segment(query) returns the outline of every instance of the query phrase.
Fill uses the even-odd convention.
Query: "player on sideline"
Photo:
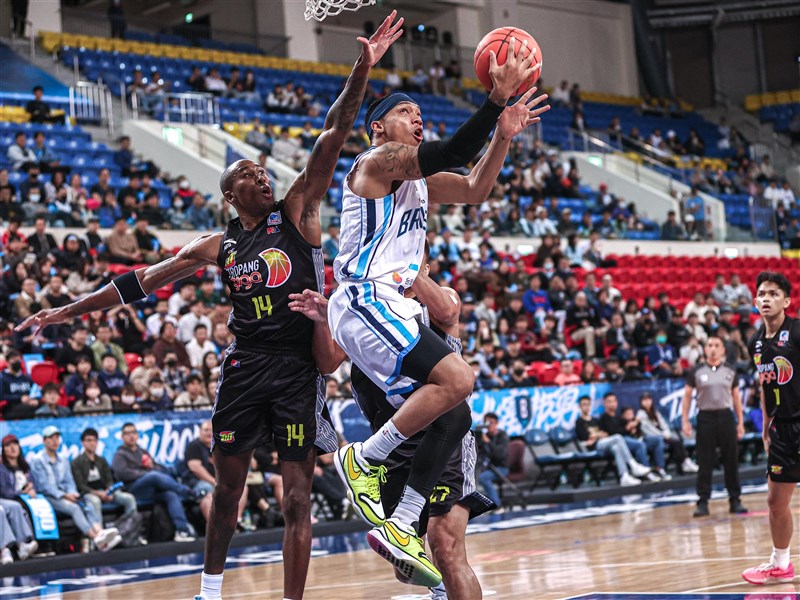
[[[773,543],[773,552],[768,562],[744,571],[741,576],[751,584],[763,584],[793,581],[794,567],[790,560],[790,546],[793,530],[793,517],[790,506],[793,493],[800,479],[800,358],[800,321],[785,315],[790,304],[791,284],[783,274],[772,272],[763,272],[758,275],[756,283],[756,306],[764,323],[749,341],[749,350],[757,370],[761,388],[761,407],[764,417],[762,437],[768,456],[768,499],[770,531]]]
[[[213,457],[218,475],[207,530],[200,600],[220,600],[222,575],[230,541],[237,523],[237,510],[253,450],[271,438],[277,447],[284,481],[284,599],[302,599],[310,556],[311,536],[310,495],[316,451],[331,452],[337,447],[337,436],[324,415],[324,387],[318,371],[329,372],[331,366],[325,362],[330,333],[325,323],[314,324],[288,307],[290,293],[323,286],[319,205],[331,182],[340,151],[351,130],[364,96],[370,70],[402,32],[394,10],[370,39],[358,38],[363,48],[345,87],[327,115],[325,126],[312,151],[306,168],[291,185],[284,200],[276,203],[266,171],[251,160],[241,160],[227,167],[219,182],[224,198],[240,215],[228,224],[227,231],[198,237],[172,258],[152,266],[127,273],[91,295],[61,308],[41,311],[25,320],[17,330],[67,321],[85,313],[139,300],[161,287],[187,277],[210,263],[223,269],[223,281],[228,285],[233,306],[230,328],[235,337],[222,366],[212,421],[214,429]]]
[[[433,563],[443,576],[443,584],[431,588],[431,599],[445,600],[449,597],[461,600],[479,600],[482,596],[480,584],[468,561],[465,543],[466,526],[469,520],[496,508],[493,502],[476,490],[475,471],[477,455],[473,433],[469,431],[453,453],[420,518],[419,531],[420,538],[427,532]],[[440,286],[428,277],[429,248],[426,241],[424,258],[413,286],[406,293],[409,298],[416,297],[422,304],[422,320],[460,356],[462,348],[458,325],[461,307],[460,299],[454,290]],[[411,463],[423,436],[422,431],[406,440],[391,452],[386,461],[386,481],[381,490],[382,502],[387,513],[393,510],[399,501],[409,474]],[[387,401],[385,392],[372,382],[357,366],[353,365],[351,375],[353,396],[374,432],[380,429],[397,410]],[[291,308],[302,312],[313,320],[326,320],[327,299],[308,289],[301,295],[292,295]],[[411,583],[399,569],[395,568],[395,575],[401,582]],[[343,352],[334,361],[345,358]]]
[[[485,103],[446,141],[422,143],[422,121],[419,106],[405,94],[393,94],[369,106],[365,122],[375,145],[358,157],[344,183],[340,251],[334,263],[334,274],[340,285],[329,300],[329,320],[337,343],[387,396],[398,412],[366,442],[350,444],[338,450],[334,462],[355,509],[375,528],[367,535],[371,547],[419,584],[434,587],[442,577],[427,557],[415,525],[450,456],[471,426],[471,414],[464,400],[471,392],[475,377],[467,364],[433,331],[415,320],[416,303],[405,299],[402,293],[413,285],[422,260],[428,204],[485,202],[503,164],[512,138],[533,122],[549,107],[536,108],[547,96],[541,96],[528,105],[536,88],[530,89],[513,107],[505,108],[508,100],[535,69],[532,52],[524,60],[515,53],[516,39],[511,38],[506,62],[500,67],[492,53],[490,71],[494,88]],[[397,445],[429,425],[413,461],[407,487],[391,518],[387,519],[381,503],[379,481],[386,471],[382,463]],[[467,177],[449,173],[445,170],[466,165],[478,153],[496,124],[497,130],[487,152]]]

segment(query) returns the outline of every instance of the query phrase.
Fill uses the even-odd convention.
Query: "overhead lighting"
[[[193,19],[193,13],[189,12],[190,13],[186,13],[185,18],[185,22],[188,23],[192,23]]]

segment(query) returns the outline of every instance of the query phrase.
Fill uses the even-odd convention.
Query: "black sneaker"
[[[707,503],[698,503],[697,507],[692,516],[696,518],[700,517],[704,517],[709,516],[710,512]]]
[[[729,512],[732,514],[744,514],[748,512],[747,508],[743,506],[738,498],[730,500],[730,505]]]

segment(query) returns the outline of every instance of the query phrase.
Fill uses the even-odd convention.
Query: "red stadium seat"
[[[49,361],[44,361],[33,366],[30,372],[31,379],[40,387],[42,387],[50,383],[58,383],[59,369],[55,362]]]
[[[142,364],[142,357],[138,354],[129,352],[124,354],[126,364],[128,368],[129,373],[133,371],[137,367]]]

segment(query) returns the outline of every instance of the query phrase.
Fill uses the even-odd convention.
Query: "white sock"
[[[221,594],[221,590],[223,578],[223,574],[214,575],[203,572],[201,576],[201,595],[204,600],[222,600]]]
[[[392,420],[389,420],[374,434],[363,443],[361,454],[365,459],[380,462],[384,461],[392,451],[408,438],[400,433],[395,426]]]
[[[400,501],[393,513],[391,518],[395,518],[406,524],[411,524],[419,521],[421,513],[424,507],[426,501],[424,497],[411,487],[406,485]]]
[[[780,549],[773,547],[773,551],[772,556],[773,561],[779,568],[783,569],[787,568],[790,562],[790,548]]]

